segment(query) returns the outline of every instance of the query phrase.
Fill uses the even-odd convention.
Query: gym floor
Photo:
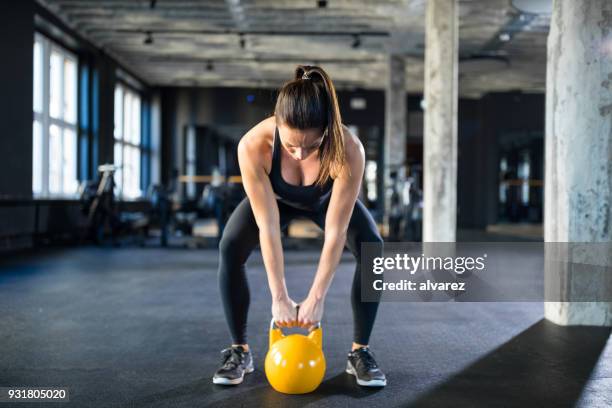
[[[347,407],[357,402],[371,407],[428,406],[568,406],[603,407],[612,405],[612,396],[606,393],[612,384],[612,344],[609,328],[560,327],[543,320],[543,303],[382,303],[371,344],[390,384],[381,390],[362,389],[343,371],[352,331],[349,291],[355,263],[351,253],[345,252],[327,299],[324,321],[324,349],[328,366],[324,383],[312,394],[291,397],[274,392],[268,384],[263,369],[270,312],[269,295],[260,253],[255,251],[247,262],[252,297],[249,321],[250,344],[254,353],[256,369],[238,388],[212,385],[210,378],[220,362],[220,350],[230,344],[217,289],[216,273],[218,252],[211,250],[132,248],[55,249],[2,261],[0,269],[0,384],[69,387],[70,403],[62,406],[190,407],[213,406],[283,406]],[[284,251],[289,292],[296,301],[304,297],[316,267],[317,250]]]

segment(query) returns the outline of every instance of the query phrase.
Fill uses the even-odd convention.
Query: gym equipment
[[[268,381],[276,391],[287,394],[302,394],[314,391],[322,382],[326,368],[326,362],[322,347],[322,329],[320,323],[308,335],[296,334],[285,336],[272,319],[269,332],[269,350],[265,359],[265,371]]]
[[[109,240],[114,245],[118,244],[118,238],[122,235],[136,235],[141,246],[143,245],[148,234],[149,219],[145,214],[121,211],[115,198],[114,192],[115,188],[114,179],[114,173],[118,167],[112,164],[103,164],[98,167],[99,177],[97,182],[83,184],[81,190],[81,211],[86,215],[89,229],[89,234],[96,244],[105,244]]]
[[[422,238],[422,219],[423,197],[422,190],[419,188],[422,170],[419,165],[406,167],[401,165],[390,171],[391,187],[389,218],[389,229],[387,240],[392,242],[407,241],[414,241],[419,242]]]
[[[152,224],[158,224],[160,231],[160,243],[163,248],[168,246],[169,227],[172,220],[172,204],[170,198],[171,192],[162,185],[155,184],[150,186],[147,192],[147,197],[151,205],[151,209],[149,215]]]
[[[222,235],[225,225],[231,214],[245,196],[245,193],[241,183],[226,183],[215,186],[208,183],[204,188],[198,207],[203,210],[206,214],[213,215],[216,219],[218,227],[218,242]]]
[[[177,179],[178,183],[204,184],[201,195],[197,201],[186,199],[182,207],[185,208],[188,204],[192,207],[191,212],[197,215],[191,222],[192,228],[197,218],[215,218],[218,228],[218,234],[216,238],[216,247],[220,241],[227,221],[234,210],[246,196],[242,184],[242,180],[240,176],[231,176],[227,177],[217,174],[208,175],[180,175]],[[186,235],[192,235],[191,230]]]

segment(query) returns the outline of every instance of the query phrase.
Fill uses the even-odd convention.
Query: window
[[[118,197],[132,199],[142,195],[140,179],[141,157],[142,153],[141,132],[141,99],[139,95],[122,84],[118,84],[115,89],[114,100],[114,110],[115,114],[114,121],[114,163],[118,168],[115,173],[116,193]]]
[[[521,153],[521,159],[519,163],[518,176],[521,180],[521,200],[524,205],[529,205],[530,186],[531,168],[531,162],[529,152],[530,151],[526,150]]]
[[[508,161],[506,157],[502,157],[500,163],[500,177],[501,183],[499,183],[499,199],[500,203],[504,204],[507,202],[508,188],[508,184],[506,183],[508,168]]]
[[[33,51],[34,74],[33,79],[33,173],[32,188],[34,196],[71,196],[76,194],[78,185],[77,174],[77,62],[76,56],[40,34],[36,34]]]
[[[195,142],[196,130],[194,126],[189,126],[187,129],[187,136],[185,154],[185,164],[186,170],[185,174],[189,176],[195,176],[197,172],[196,170],[197,166],[196,141]],[[196,186],[195,182],[189,181],[186,185],[186,193],[187,197],[192,199],[196,198]]]

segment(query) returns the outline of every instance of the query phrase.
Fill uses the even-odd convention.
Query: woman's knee
[[[247,256],[255,245],[258,238],[257,228],[248,201],[243,201],[234,211],[230,217],[223,231],[219,244],[219,251],[221,256],[226,257],[236,257],[243,253]]]
[[[377,244],[383,244],[383,239],[380,233],[376,230],[374,231],[369,231],[364,240],[364,242],[369,242]]]
[[[222,258],[226,260],[237,259],[244,250],[244,239],[237,235],[236,234],[224,233],[221,238],[219,242],[219,253]]]
[[[365,231],[357,234],[355,238],[353,246],[354,250],[353,252],[356,257],[360,257],[362,252],[362,244],[367,244],[366,248],[371,251],[382,252],[383,243],[383,239],[378,231]]]

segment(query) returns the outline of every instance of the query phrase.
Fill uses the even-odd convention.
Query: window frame
[[[33,71],[32,134],[32,161],[36,160],[35,153],[35,125],[40,123],[41,152],[40,175],[40,189],[36,188],[35,164],[32,162],[32,193],[34,198],[73,198],[78,196],[78,132],[79,120],[78,116],[79,68],[79,60],[78,55],[42,33],[36,30],[32,47],[34,67]],[[64,150],[64,130],[72,131],[75,145],[74,170],[75,180],[77,187],[73,192],[65,192],[64,177],[65,164],[62,156],[60,167],[59,190],[52,192],[50,188],[51,162],[51,126],[57,126],[60,130],[61,150],[63,156]],[[62,59],[62,70],[58,87],[60,93],[59,97],[59,118],[53,117],[51,113],[51,58],[54,53],[59,54]],[[74,87],[73,91],[74,123],[68,122],[65,117],[65,79],[66,75],[65,66],[66,59],[74,63]],[[37,81],[36,74],[36,60],[35,47],[38,42],[40,46],[40,67],[42,71],[38,85],[40,89],[41,111],[36,110]]]
[[[142,185],[144,176],[143,163],[144,157],[147,153],[147,147],[144,139],[144,129],[143,112],[145,108],[145,99],[143,93],[138,89],[120,78],[117,78],[113,94],[113,164],[120,167],[119,172],[121,178],[120,182],[116,179],[118,172],[115,172],[115,189],[116,197],[123,201],[134,201],[142,199],[145,195],[145,190]],[[138,165],[136,168],[138,175],[138,194],[134,196],[125,194],[125,156],[126,147],[138,150]],[[138,128],[138,144],[134,143],[133,140],[126,140],[125,135],[126,103],[126,97],[129,93],[139,99],[139,112],[137,119],[139,123]],[[116,93],[118,88],[122,88],[121,107],[121,128],[120,130],[121,138],[117,139],[117,114]],[[115,154],[117,144],[121,144],[121,163],[117,163],[117,158]]]

